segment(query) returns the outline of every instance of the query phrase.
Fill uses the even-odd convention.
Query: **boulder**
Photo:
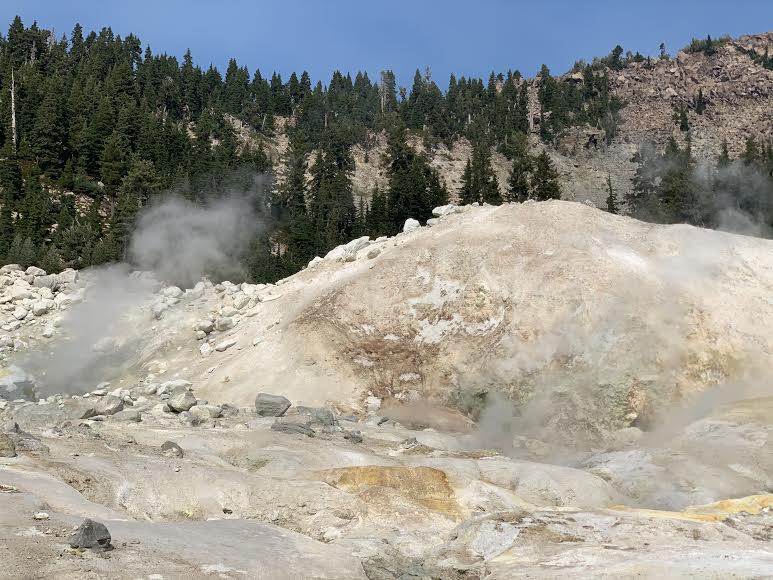
[[[86,518],[69,539],[69,543],[72,548],[91,549],[97,551],[102,551],[111,549],[111,536],[107,528],[104,524]]]
[[[196,398],[186,387],[176,387],[172,392],[167,402],[168,406],[174,411],[179,413],[180,412],[187,411],[196,404]]]
[[[19,264],[8,264],[0,267],[0,274],[7,274],[13,272],[19,272],[24,270]]]
[[[29,311],[20,306],[17,306],[13,312],[12,314],[15,319],[18,320],[22,320],[27,316],[28,312]]]
[[[306,417],[310,424],[317,424],[328,427],[333,426],[337,423],[334,414],[329,409],[322,407],[312,407],[298,406],[297,411],[299,416]]]
[[[235,339],[229,339],[221,342],[215,345],[214,349],[218,352],[223,352],[228,349],[237,344],[238,341]]]
[[[70,268],[68,268],[59,273],[58,276],[61,282],[67,284],[72,284],[77,282],[79,276],[78,271]]]
[[[139,411],[133,408],[129,408],[118,412],[113,415],[113,419],[117,421],[126,422],[141,422],[141,415]]]
[[[164,288],[161,292],[162,295],[169,298],[180,298],[183,294],[183,290],[176,286],[171,286]]]
[[[112,395],[106,395],[97,400],[94,405],[94,412],[98,415],[104,415],[108,416],[113,415],[123,410],[124,406],[123,400],[119,397]]]
[[[270,417],[280,417],[284,415],[287,410],[291,405],[291,403],[287,397],[265,393],[260,393],[256,396],[255,403],[255,410],[259,416]]]
[[[325,255],[325,260],[332,260],[341,262],[346,261],[351,261],[352,257],[356,256],[357,252],[371,243],[369,236],[364,236],[348,242],[349,243],[336,247]]]
[[[235,323],[231,317],[219,317],[215,322],[215,329],[219,331],[224,331],[233,328]]]
[[[459,207],[453,204],[446,205],[437,207],[432,210],[432,215],[438,218],[455,213],[460,212]]]
[[[8,435],[4,433],[0,433],[0,457],[7,458],[12,458],[16,456],[16,447],[14,441]]]
[[[184,452],[182,448],[176,443],[171,441],[166,441],[160,447],[163,454],[168,457],[178,457],[180,458],[184,456]]]
[[[291,418],[284,418],[276,421],[271,425],[271,430],[291,434],[297,434],[304,435],[308,437],[315,437],[315,431],[310,427],[310,423],[305,418],[296,416]]]
[[[241,294],[234,297],[233,302],[233,306],[236,310],[240,310],[246,306],[249,302],[250,298],[243,294]]]
[[[402,231],[406,233],[413,231],[421,227],[420,222],[412,218],[408,218],[405,222]]]
[[[203,319],[196,322],[194,329],[196,331],[202,331],[208,334],[214,330],[215,326],[214,321],[207,319]]]
[[[49,275],[39,276],[34,279],[33,284],[34,287],[43,289],[44,288],[52,291],[56,291],[60,286],[62,282],[60,276],[55,274],[51,274]]]
[[[34,266],[31,266],[26,269],[25,273],[26,275],[35,276],[44,276],[46,275],[46,271],[38,267]]]

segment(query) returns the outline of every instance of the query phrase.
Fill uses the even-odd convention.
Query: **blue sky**
[[[277,69],[286,79],[292,71],[308,70],[314,79],[328,80],[333,70],[351,71],[366,70],[374,79],[380,69],[391,68],[397,74],[399,84],[410,86],[415,69],[429,66],[441,89],[446,87],[449,74],[486,77],[491,70],[517,69],[531,77],[544,61],[555,74],[569,69],[576,59],[606,55],[615,44],[646,54],[656,54],[659,43],[664,42],[672,53],[695,37],[759,33],[773,30],[773,0],[614,0],[551,0],[539,1],[473,0],[358,0],[205,0],[1,0],[0,7],[1,27],[5,30],[15,14],[20,14],[27,26],[37,19],[39,25],[68,35],[76,21],[88,30],[110,25],[117,34],[135,33],[155,51],[181,56],[189,46],[196,62],[204,66],[213,63],[223,71],[230,56],[253,71],[258,66],[265,74]]]

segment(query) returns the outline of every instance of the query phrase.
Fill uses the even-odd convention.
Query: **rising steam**
[[[142,210],[130,242],[127,257],[129,262],[87,269],[82,274],[82,300],[73,305],[63,318],[59,339],[52,343],[48,352],[33,352],[19,363],[36,377],[40,390],[46,394],[66,392],[77,393],[93,388],[98,383],[125,373],[136,360],[151,323],[150,308],[158,298],[157,291],[164,283],[188,288],[205,276],[233,280],[244,276],[240,262],[260,223],[252,201],[244,195],[225,195],[200,206],[170,193]]]

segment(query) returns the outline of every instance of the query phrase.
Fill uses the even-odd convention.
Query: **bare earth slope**
[[[570,416],[590,414],[597,428],[617,428],[643,421],[691,393],[734,381],[754,388],[755,371],[770,364],[771,328],[759,322],[773,316],[769,295],[773,279],[773,242],[682,226],[655,226],[565,201],[475,208],[443,218],[436,225],[363,247],[351,263],[327,259],[276,286],[257,293],[270,299],[235,315],[241,319],[234,329],[209,336],[213,344],[232,337],[239,343],[225,352],[202,357],[188,327],[175,336],[183,349],[171,353],[167,368],[188,368],[208,398],[248,404],[256,391],[278,392],[304,404],[345,403],[357,408],[368,392],[382,398],[429,398],[463,407],[468,393],[498,390],[524,405],[559,395]],[[218,294],[210,289],[190,305],[185,325],[232,302],[241,292],[235,286]],[[171,341],[168,326],[151,341]]]
[[[136,297],[114,285],[107,292],[123,323],[81,344],[73,338],[91,315],[97,328],[111,328],[108,309],[93,310],[107,272],[51,278],[34,269],[5,268],[0,274],[0,547],[4,573],[15,578],[257,578],[480,579],[580,577],[764,577],[773,567],[773,511],[773,396],[770,390],[773,242],[683,226],[654,226],[571,202],[554,201],[495,207],[445,207],[432,225],[380,241],[358,239],[275,286],[201,282],[191,289],[138,286]],[[116,550],[100,554],[67,546],[71,532],[86,516],[105,523]],[[111,384],[88,383],[81,372],[97,350],[112,364],[95,366]],[[14,363],[37,373],[44,398],[37,398]],[[287,396],[289,409],[269,397],[252,404],[258,392]],[[117,277],[127,290],[144,276]],[[71,392],[51,394],[54,384]]]

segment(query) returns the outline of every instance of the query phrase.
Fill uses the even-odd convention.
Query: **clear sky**
[[[156,53],[163,52],[180,56],[190,47],[195,61],[204,67],[214,62],[223,72],[230,56],[253,71],[258,66],[264,74],[277,70],[286,79],[292,71],[308,70],[314,80],[328,80],[333,70],[351,71],[366,70],[374,79],[380,70],[391,67],[397,75],[399,84],[410,86],[415,69],[428,67],[443,90],[450,73],[486,78],[491,70],[518,69],[527,76],[533,76],[544,61],[554,73],[564,72],[578,59],[606,55],[615,44],[646,54],[655,54],[662,41],[672,53],[695,37],[756,33],[773,31],[773,0],[511,0],[163,0],[1,0],[0,11],[4,31],[16,13],[29,25],[36,19],[41,27],[54,28],[58,37],[69,32],[77,21],[88,30],[109,26],[121,36],[133,32]]]

